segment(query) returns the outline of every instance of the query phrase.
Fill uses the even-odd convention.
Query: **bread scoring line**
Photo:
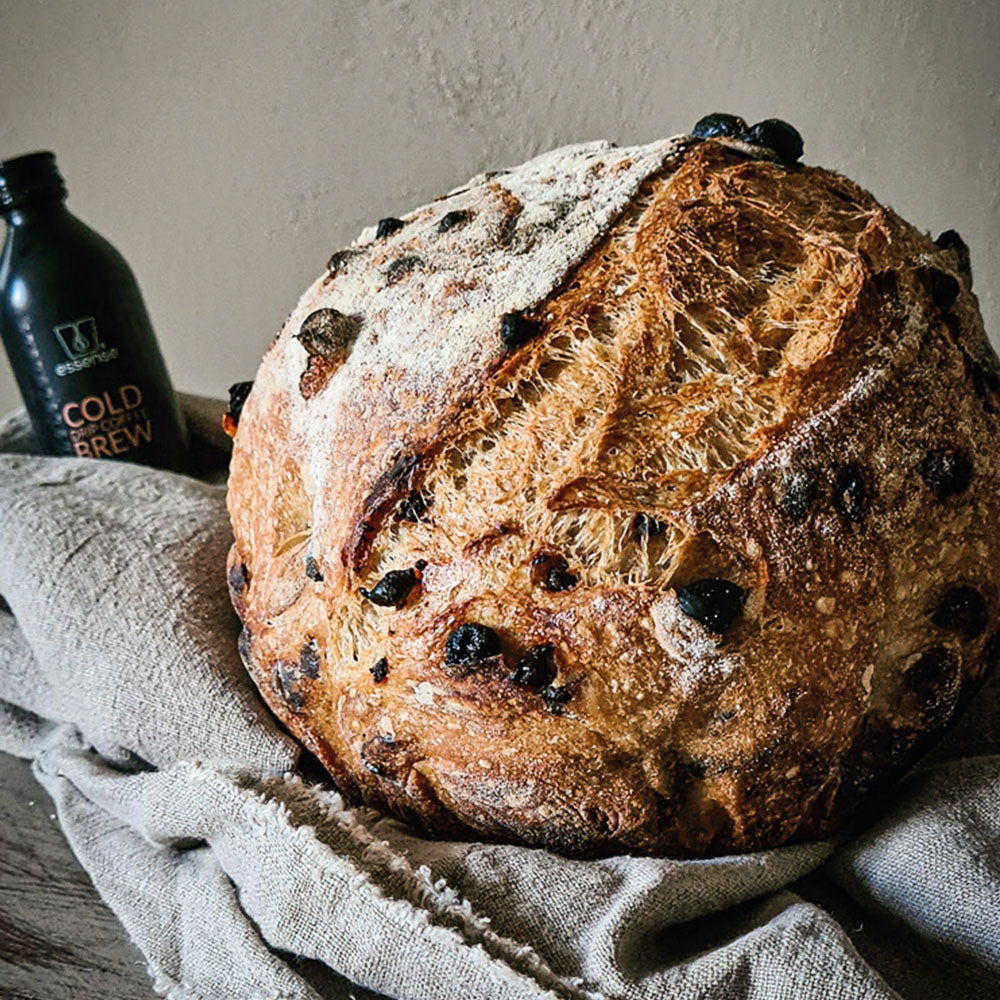
[[[477,296],[477,305],[443,317],[444,332],[415,346],[411,341],[423,332],[412,330],[408,305],[415,293],[407,282],[383,289],[379,253],[384,245],[373,240],[374,228],[366,228],[352,247],[368,258],[355,258],[329,289],[321,276],[301,298],[273,349],[281,352],[284,385],[296,385],[307,356],[294,335],[307,316],[318,308],[336,308],[348,314],[366,315],[360,338],[375,336],[376,342],[349,356],[324,389],[308,402],[292,392],[288,423],[309,457],[313,488],[313,529],[321,533],[327,512],[322,500],[331,471],[321,439],[332,434],[341,414],[349,412],[346,386],[381,376],[404,359],[409,383],[418,391],[432,380],[435,391],[443,383],[452,384],[455,392],[436,396],[437,412],[421,412],[422,402],[415,407],[421,425],[448,420],[442,406],[446,395],[455,414],[487,386],[485,377],[506,359],[495,338],[502,314],[526,310],[550,297],[632,201],[641,184],[684,150],[690,138],[681,136],[643,146],[618,148],[604,141],[557,149],[501,176],[506,189],[525,205],[517,226],[521,229],[551,224],[552,204],[573,202],[573,208],[560,223],[558,238],[541,240],[518,255],[490,245],[489,235],[476,231],[476,218],[462,228],[476,253],[473,261],[445,250],[440,271],[415,273],[422,298],[441,303],[446,283],[467,273],[471,262],[480,279],[492,269],[491,288]],[[481,208],[488,193],[486,175],[479,175],[457,199],[458,208]],[[631,165],[605,182],[589,169],[610,155]],[[410,214],[423,229],[433,229],[423,213],[436,210],[432,202]],[[536,191],[548,175],[555,179],[544,188],[548,199],[541,203]],[[395,441],[394,451],[404,453],[411,442]],[[423,252],[430,261],[440,248],[430,245]],[[366,308],[378,304],[378,313],[366,314]],[[569,158],[574,170],[566,172],[565,159]]]

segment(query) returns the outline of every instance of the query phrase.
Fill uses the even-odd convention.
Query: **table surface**
[[[5,821],[0,824],[0,998],[6,1000],[145,1000],[155,998],[142,955],[131,943],[115,916],[103,905],[88,876],[74,858],[54,814],[54,807],[45,790],[35,781],[28,762],[0,752],[0,800]]]
[[[65,840],[47,792],[35,780],[28,762],[0,752],[0,818],[0,881],[0,1000],[157,1000],[142,955],[132,943],[113,913],[105,906]],[[355,985],[318,962],[286,954],[294,968],[325,1000],[390,1000],[379,994]]]

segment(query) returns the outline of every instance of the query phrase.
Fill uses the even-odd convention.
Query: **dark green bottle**
[[[126,460],[181,471],[187,454],[187,431],[135,278],[122,256],[104,239],[68,212],[64,204],[67,192],[51,152],[39,152],[0,162],[0,212],[8,228],[0,266],[0,332],[40,448],[45,453]]]

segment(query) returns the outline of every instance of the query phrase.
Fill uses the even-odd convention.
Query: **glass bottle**
[[[51,152],[38,152],[0,162],[0,212],[6,224],[6,238],[0,263],[0,333],[41,450],[50,454],[120,459],[176,470],[184,469],[188,433],[134,275],[121,255],[104,239],[65,209],[66,188]]]

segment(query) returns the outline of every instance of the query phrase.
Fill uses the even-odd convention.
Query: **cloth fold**
[[[33,759],[34,773],[53,799],[66,838],[102,896],[146,957],[155,989],[175,1000],[319,1000],[386,996],[419,1000],[566,998],[574,1000],[892,998],[998,997],[1000,987],[1000,678],[990,680],[946,738],[871,812],[834,840],[702,861],[618,857],[584,862],[517,846],[430,840],[371,809],[351,809],[265,709],[235,652],[238,626],[225,594],[224,561],[230,538],[223,481],[228,441],[215,431],[223,404],[186,395],[182,398],[196,438],[198,478],[106,461],[35,456],[23,413],[0,423],[0,749]]]

